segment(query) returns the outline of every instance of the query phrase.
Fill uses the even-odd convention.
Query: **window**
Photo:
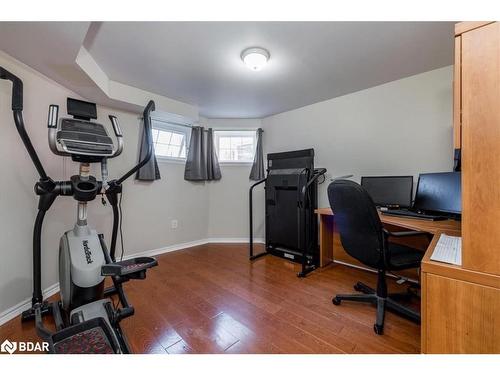
[[[256,143],[256,130],[215,130],[214,134],[216,151],[220,162],[235,163],[253,163]]]
[[[188,140],[191,128],[184,126],[157,121],[153,119],[152,123],[153,127],[152,132],[153,142],[156,156],[162,158],[185,160],[187,154]]]

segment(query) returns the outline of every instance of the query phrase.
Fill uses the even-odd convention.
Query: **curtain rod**
[[[170,121],[159,119],[152,117],[152,121],[162,122],[163,123],[190,128],[192,129],[193,125],[184,124],[182,123],[178,123],[174,121]],[[256,131],[257,129],[240,128],[230,129],[232,128],[225,129],[227,128],[213,128],[214,131],[224,130],[231,131]],[[143,120],[143,117],[139,117],[139,120]],[[263,128],[261,132],[264,132]]]
[[[185,123],[180,123],[173,121],[169,121],[156,118],[152,117],[151,120],[154,121],[160,122],[168,124],[190,128],[192,128],[192,125],[184,124]],[[143,117],[139,117],[139,120],[143,120]]]

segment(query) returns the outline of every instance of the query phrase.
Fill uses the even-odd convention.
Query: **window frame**
[[[214,145],[218,158],[219,164],[224,165],[230,166],[247,165],[252,165],[253,163],[256,148],[257,144],[257,129],[249,129],[227,128],[221,128],[217,129],[213,129],[214,135]],[[251,160],[221,160],[220,156],[219,143],[220,133],[252,133],[254,142],[253,143],[253,149],[252,151],[253,155]],[[233,135],[237,137],[237,134]]]
[[[183,145],[181,143],[181,151],[183,146],[186,150],[186,157],[177,157],[173,156],[161,155],[156,153],[156,148],[157,142],[153,141],[153,143],[155,150],[155,156],[158,161],[163,161],[183,164],[186,162],[188,153],[191,133],[191,126],[189,125],[178,124],[160,119],[152,118],[152,130],[156,130],[175,133],[184,135]]]

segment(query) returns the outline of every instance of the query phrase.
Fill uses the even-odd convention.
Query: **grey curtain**
[[[190,145],[187,156],[185,167],[184,179],[190,181],[203,181],[207,179],[206,157],[204,139],[204,131],[203,127],[193,125],[191,133]]]
[[[213,132],[212,128],[209,128],[207,134],[207,145],[206,150],[207,158],[206,156],[207,166],[207,180],[221,180],[221,172],[219,164],[218,159],[214,145],[213,136]]]
[[[193,126],[191,133],[190,146],[188,152],[185,169],[184,179],[190,181],[202,181],[217,180],[221,179],[221,172],[214,146],[213,139],[213,132],[211,128],[208,129],[206,137],[204,128],[199,126]]]
[[[257,142],[256,146],[254,159],[252,167],[249,178],[256,181],[261,180],[265,178],[264,159],[263,155],[262,136],[263,131],[260,127],[257,131]]]
[[[152,144],[152,155],[148,163],[138,170],[135,176],[136,180],[147,181],[153,181],[161,178],[159,170],[157,161],[154,150],[154,144]],[[144,127],[142,127],[141,145],[140,150],[139,156],[139,160],[141,160],[145,157],[147,152],[148,146],[146,142],[145,131]],[[151,143],[153,142],[152,135],[150,134]]]

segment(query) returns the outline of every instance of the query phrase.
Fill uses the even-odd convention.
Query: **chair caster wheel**
[[[383,333],[383,326],[375,324],[374,325],[374,332],[378,335],[382,335]]]
[[[341,300],[337,297],[335,297],[332,299],[332,303],[335,305],[339,305],[341,304]]]

